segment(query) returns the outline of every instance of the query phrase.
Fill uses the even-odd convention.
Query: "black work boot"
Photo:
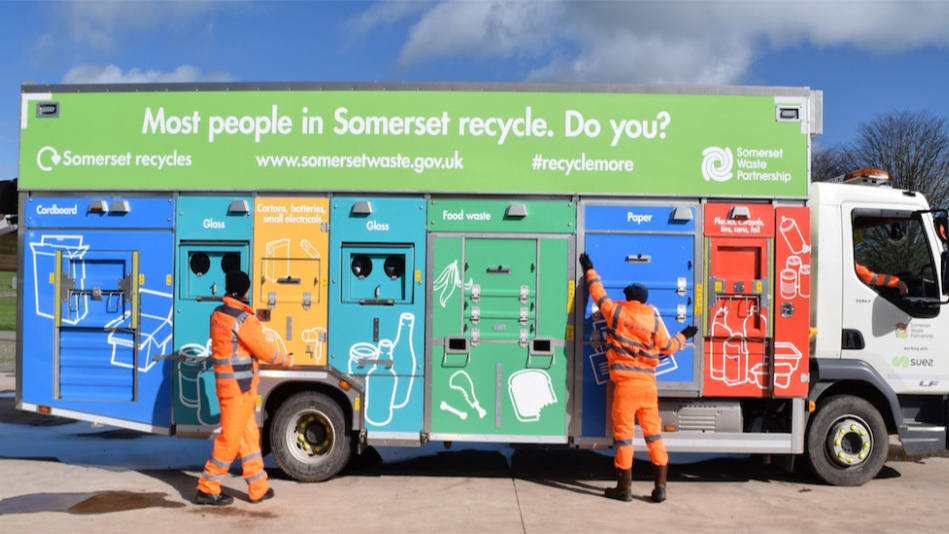
[[[666,500],[666,489],[668,465],[654,465],[653,467],[654,471],[655,487],[651,495],[652,500],[656,502],[662,502]]]
[[[272,498],[276,495],[272,488],[268,488],[266,492],[260,497],[256,499],[250,499],[249,502],[256,504],[261,502]]]
[[[195,504],[202,505],[223,506],[232,504],[233,500],[233,497],[222,493],[214,494],[206,493],[198,489],[195,499]]]
[[[617,486],[614,488],[609,488],[605,490],[604,495],[609,498],[628,502],[632,500],[631,486],[632,478],[632,468],[628,469],[617,469]]]

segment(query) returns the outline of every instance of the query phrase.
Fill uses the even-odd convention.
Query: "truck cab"
[[[946,212],[931,210],[922,194],[890,188],[882,171],[868,170],[847,175],[841,183],[811,183],[812,267],[811,324],[816,333],[812,339],[810,400],[816,402],[816,412],[809,420],[806,446],[810,463],[821,478],[843,484],[860,483],[859,471],[878,472],[886,458],[886,444],[873,443],[871,437],[897,433],[907,455],[931,454],[946,449],[946,395],[949,391],[949,357],[936,349],[949,342],[949,310],[944,309],[946,287],[945,237],[937,228],[945,228]]]

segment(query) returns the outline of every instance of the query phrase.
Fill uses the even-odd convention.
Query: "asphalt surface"
[[[603,489],[613,484],[610,453],[555,448],[467,445],[371,449],[350,463],[340,476],[320,484],[302,484],[285,477],[268,456],[268,473],[277,498],[251,505],[239,472],[232,470],[224,483],[225,492],[235,496],[235,504],[221,508],[192,505],[197,478],[212,445],[208,441],[161,437],[16,411],[14,405],[14,373],[0,372],[0,533],[97,533],[238,532],[242,533],[371,532],[505,533],[666,532],[900,532],[944,532],[949,524],[949,458],[941,457],[912,461],[889,461],[877,479],[857,488],[823,486],[807,474],[790,473],[755,458],[718,458],[670,466],[669,500],[658,505],[649,500],[651,468],[639,458],[634,466],[633,502],[625,503],[602,498]],[[0,338],[0,350],[10,350],[11,341]],[[900,458],[897,442],[891,458]]]

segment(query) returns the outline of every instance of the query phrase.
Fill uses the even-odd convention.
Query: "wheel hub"
[[[873,445],[873,437],[867,424],[859,418],[852,416],[847,416],[839,420],[832,425],[828,436],[828,448],[831,456],[840,466],[849,467],[861,464],[868,458]]]
[[[308,414],[300,417],[293,431],[298,454],[310,459],[326,454],[332,448],[332,428],[329,422],[325,418],[312,414]]]

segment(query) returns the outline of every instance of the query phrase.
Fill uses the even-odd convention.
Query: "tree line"
[[[869,122],[861,124],[855,141],[827,147],[816,141],[812,144],[812,181],[839,181],[846,173],[865,167],[879,168],[888,171],[893,188],[914,190],[923,193],[933,208],[949,208],[949,121],[944,117],[937,116],[928,110],[910,111],[903,110],[881,115]]]

